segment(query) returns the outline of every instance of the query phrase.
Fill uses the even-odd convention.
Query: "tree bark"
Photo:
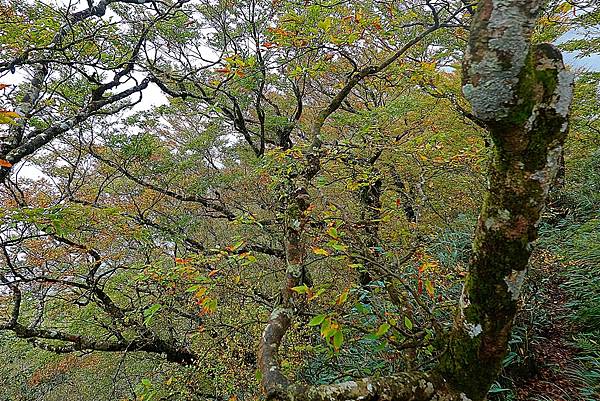
[[[475,232],[472,257],[453,327],[445,337],[445,349],[436,368],[430,373],[414,372],[379,378],[369,378],[337,384],[318,386],[291,384],[281,371],[278,359],[278,348],[291,322],[293,309],[285,304],[273,312],[261,339],[260,364],[267,399],[286,400],[439,400],[483,401],[499,372],[507,347],[517,307],[517,302],[534,242],[537,238],[539,220],[558,170],[568,127],[568,116],[573,90],[573,77],[565,68],[560,52],[550,44],[531,45],[532,30],[542,6],[543,0],[481,0],[473,20],[470,39],[464,63],[464,80],[463,91],[472,106],[474,116],[486,125],[493,140],[493,157],[488,174],[488,189]]]
[[[485,0],[480,2],[472,26],[470,42],[464,64],[464,94],[472,105],[474,114],[487,125],[494,143],[494,156],[489,168],[488,191],[478,220],[473,243],[473,253],[453,329],[449,335],[447,351],[442,358],[438,371],[458,390],[474,401],[483,400],[499,372],[507,348],[520,290],[526,275],[529,257],[538,234],[538,225],[549,191],[557,172],[568,127],[568,112],[572,97],[573,77],[565,69],[560,52],[550,44],[531,45],[531,33],[543,1],[517,0]]]

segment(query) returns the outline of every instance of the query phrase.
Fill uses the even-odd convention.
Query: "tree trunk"
[[[472,27],[469,46],[464,65],[464,94],[471,103],[475,115],[488,125],[494,144],[494,157],[489,169],[488,191],[477,223],[469,272],[464,286],[455,323],[448,340],[448,348],[439,365],[439,370],[452,386],[474,401],[483,400],[498,374],[506,352],[521,286],[524,281],[533,244],[537,237],[539,220],[557,171],[568,126],[568,111],[572,96],[572,75],[566,71],[559,51],[550,44],[530,45],[532,30],[542,2],[526,0],[485,0],[480,2]]]
[[[494,154],[488,173],[488,189],[475,232],[473,253],[454,324],[446,338],[444,352],[436,369],[429,373],[413,372],[378,378],[366,378],[332,385],[308,386],[290,383],[282,373],[277,356],[279,345],[291,321],[292,311],[287,301],[273,312],[261,339],[260,356],[260,369],[268,399],[317,401],[366,400],[426,401],[437,400],[483,401],[499,372],[507,348],[520,290],[526,275],[528,261],[538,233],[538,224],[550,190],[559,168],[563,145],[568,129],[568,114],[572,96],[573,76],[565,70],[560,52],[550,44],[531,46],[531,35],[543,0],[480,0],[473,20],[469,45],[465,59],[463,92],[472,105],[474,115],[488,127],[494,144]],[[288,288],[299,281],[299,269],[293,267],[302,264],[289,256],[297,254],[292,241],[288,245]]]

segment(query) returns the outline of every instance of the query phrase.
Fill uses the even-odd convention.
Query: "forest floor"
[[[544,400],[551,401],[576,401],[583,400],[578,389],[579,385],[571,373],[578,367],[576,360],[578,350],[573,344],[573,335],[577,333],[577,328],[569,318],[571,311],[568,305],[569,295],[563,287],[565,266],[555,258],[548,251],[541,251],[534,255],[532,277],[540,283],[539,296],[532,307],[542,309],[535,312],[537,316],[544,315],[543,324],[531,319],[532,329],[532,339],[529,345],[529,353],[532,357],[532,361],[526,365],[529,372],[521,372],[521,378],[513,378],[516,390],[516,399],[520,401]]]

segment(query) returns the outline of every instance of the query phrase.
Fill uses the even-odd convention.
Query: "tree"
[[[559,51],[551,45],[530,46],[531,36],[542,2],[510,1],[482,1],[472,23],[468,50],[465,58],[463,91],[473,107],[474,115],[488,126],[495,146],[494,157],[490,167],[488,190],[478,222],[473,245],[473,253],[454,328],[449,335],[448,348],[439,365],[439,377],[427,373],[353,382],[315,388],[289,385],[280,371],[275,358],[278,346],[290,323],[290,310],[276,308],[263,335],[261,354],[265,389],[277,399],[432,399],[436,393],[446,393],[445,381],[462,393],[450,397],[483,400],[499,371],[506,351],[520,291],[533,243],[537,237],[537,227],[550,187],[556,174],[568,125],[568,112],[572,96],[572,77],[565,69]]]
[[[214,356],[203,373],[213,375],[233,360],[244,359],[250,377],[255,359],[267,398],[311,400],[394,399],[483,399],[501,366],[538,223],[557,165],[567,128],[572,81],[557,50],[550,45],[531,45],[532,32],[544,2],[484,0],[476,6],[463,1],[360,2],[344,4],[297,4],[289,2],[204,2],[106,1],[60,12],[37,3],[11,6],[6,13],[13,21],[5,33],[9,45],[0,67],[5,75],[19,68],[32,79],[6,95],[20,117],[2,133],[0,156],[5,187],[2,243],[5,263],[0,280],[12,295],[3,328],[37,346],[60,354],[78,351],[142,351],[166,355],[169,361],[197,365],[203,354]],[[427,211],[426,182],[445,172],[428,173],[417,139],[437,124],[459,124],[475,132],[487,129],[494,145],[485,200],[477,226],[469,270],[453,328],[446,331],[428,305],[435,302],[432,282],[419,278],[418,290],[405,283],[405,265],[416,257],[435,213]],[[333,353],[349,338],[348,298],[372,307],[376,339],[386,338],[405,356],[404,372],[321,386],[298,384],[284,375],[279,352],[296,319],[309,319],[309,327],[317,326]],[[435,63],[451,65],[472,18],[462,89],[473,111],[454,95],[445,107],[455,106],[457,114],[429,123],[425,109],[435,107],[414,88],[453,89],[454,75],[439,71]],[[20,184],[14,166],[37,152],[37,161],[55,181]],[[125,114],[153,84],[169,97],[169,104],[150,111]],[[377,314],[378,281],[402,318],[401,323]],[[429,371],[413,371],[419,347],[436,345]],[[409,168],[401,165],[400,146],[416,155]],[[248,340],[261,339],[258,354],[243,348]],[[330,297],[319,306],[323,313],[314,313],[313,301]],[[110,8],[118,22],[102,18]],[[393,192],[397,211],[387,206]],[[421,300],[422,285],[432,297]]]

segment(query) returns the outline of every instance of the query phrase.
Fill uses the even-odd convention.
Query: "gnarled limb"
[[[428,372],[406,372],[395,375],[376,378],[367,378],[328,385],[315,385],[291,384],[281,371],[278,359],[278,350],[284,335],[291,323],[292,310],[284,308],[277,308],[273,312],[263,333],[259,355],[259,368],[262,373],[262,381],[268,400],[289,401],[325,401],[360,400],[364,401],[385,400],[408,401],[450,400],[464,401],[463,394],[453,392],[447,387],[446,382],[439,374]]]
[[[146,337],[137,338],[132,340],[102,340],[84,336],[67,333],[55,330],[39,328],[29,328],[17,323],[12,329],[18,338],[28,339],[33,346],[57,353],[67,353],[86,350],[93,351],[115,352],[132,351],[143,351],[151,353],[165,354],[168,361],[183,364],[191,364],[198,358],[194,353],[184,348],[178,347],[165,341],[158,337],[150,335]],[[44,340],[60,341],[61,345],[57,344],[45,342]]]

